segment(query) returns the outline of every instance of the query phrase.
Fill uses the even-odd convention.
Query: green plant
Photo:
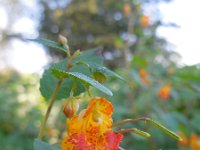
[[[89,50],[82,53],[78,50],[71,54],[68,45],[67,40],[64,36],[59,36],[59,43],[50,40],[44,39],[39,39],[33,40],[48,46],[56,48],[66,53],[66,58],[63,60],[55,64],[52,64],[49,68],[45,70],[42,77],[40,81],[40,89],[41,93],[45,99],[49,100],[49,104],[43,121],[39,130],[38,139],[35,140],[34,145],[35,150],[45,150],[50,149],[54,150],[59,149],[52,146],[42,141],[41,141],[44,135],[46,124],[55,101],[56,100],[66,99],[66,101],[63,110],[67,116],[67,123],[68,133],[67,137],[64,141],[69,144],[64,146],[64,148],[69,145],[70,149],[78,148],[87,149],[86,147],[94,149],[96,148],[103,147],[107,149],[113,148],[114,149],[118,149],[118,145],[123,137],[123,133],[129,132],[133,132],[139,135],[146,137],[150,137],[150,134],[146,132],[138,130],[137,128],[121,128],[117,130],[113,128],[121,126],[125,124],[134,122],[142,120],[150,124],[178,140],[180,140],[180,137],[160,124],[153,120],[149,118],[144,117],[136,119],[126,119],[112,125],[112,120],[111,116],[113,111],[112,104],[104,98],[93,98],[90,103],[87,109],[80,112],[79,115],[76,115],[79,105],[79,101],[84,98],[81,94],[85,92],[91,97],[90,86],[94,87],[100,91],[110,96],[113,95],[111,91],[99,82],[95,80],[96,76],[93,75],[98,72],[104,79],[109,76],[113,76],[126,82],[122,77],[107,68],[103,64],[103,60],[101,57],[94,55],[96,49]],[[91,141],[93,138],[97,140],[97,144],[95,144]],[[100,143],[99,139],[105,139],[104,143]],[[92,139],[87,139],[93,135]],[[116,140],[116,142],[110,142]],[[63,143],[62,148],[63,150]]]

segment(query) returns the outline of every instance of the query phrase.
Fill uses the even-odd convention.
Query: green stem
[[[57,94],[59,91],[62,83],[64,79],[65,78],[61,78],[58,82],[52,95],[49,101],[49,103],[48,108],[46,112],[45,117],[40,127],[38,135],[38,139],[40,139],[41,140],[43,136],[44,130],[45,127],[51,111],[53,105]],[[71,64],[71,60],[73,59],[70,53],[69,47],[67,43],[67,40],[64,36],[64,40],[63,37],[60,37],[61,41],[61,45],[62,43],[65,48],[67,52],[67,56],[68,60],[67,64],[66,71],[70,69],[70,68],[74,66]]]
[[[132,119],[126,119],[121,121],[114,124],[113,125],[112,127],[115,127],[120,126],[124,124],[128,123],[132,122],[130,123],[141,121],[141,120],[145,121],[149,119],[150,118],[143,117],[142,118]]]
[[[43,133],[45,132],[43,132],[47,122],[47,120],[51,111],[53,105],[57,94],[61,86],[63,79],[60,79],[57,84],[55,89],[50,99],[50,100],[47,111],[46,112],[45,117],[43,121],[41,126],[40,127],[39,131],[38,138],[39,139],[41,140],[43,136]]]

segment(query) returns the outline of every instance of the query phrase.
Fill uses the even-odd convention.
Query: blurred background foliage
[[[73,0],[69,1],[65,0],[61,1],[50,0],[46,1],[42,0],[37,0],[34,10],[38,10],[38,14],[32,14],[28,7],[24,5],[24,0],[7,0],[0,3],[10,12],[17,12],[15,13],[10,13],[9,24],[6,28],[0,30],[0,36],[1,47],[7,44],[13,39],[18,39],[23,40],[29,36],[22,33],[18,33],[11,29],[12,23],[21,16],[26,15],[30,17],[34,20],[41,37],[57,40],[58,33],[68,37],[70,49],[74,51],[78,49],[83,50],[90,48],[98,47],[97,54],[103,55],[106,65],[125,78],[126,82],[111,78],[107,79],[106,85],[113,90],[114,97],[106,97],[111,100],[115,109],[113,116],[115,122],[128,118],[136,118],[146,116],[158,121],[179,134],[183,137],[184,141],[180,143],[161,133],[156,129],[152,128],[144,123],[129,124],[123,127],[136,127],[146,130],[152,134],[152,138],[146,139],[139,137],[134,134],[126,134],[121,146],[129,150],[151,149],[152,150],[163,149],[167,150],[184,149],[192,149],[197,150],[199,137],[200,133],[200,101],[200,71],[198,65],[190,66],[181,66],[179,62],[180,56],[176,53],[170,50],[170,44],[164,39],[157,36],[156,31],[158,27],[163,25],[159,13],[154,6],[162,0],[123,0],[116,2],[116,0],[108,0],[104,1],[98,0]],[[31,150],[33,140],[37,135],[37,130],[45,110],[47,102],[41,97],[38,89],[39,85],[39,75],[25,75],[17,72],[11,69],[3,69],[0,74],[0,150],[8,150],[13,149],[18,150]],[[57,143],[62,136],[65,129],[65,120],[60,108],[62,102],[58,101],[53,111],[49,120],[49,127],[46,133],[46,140],[51,143]],[[53,49],[46,49],[51,56],[56,60],[65,57]],[[93,90],[91,95],[102,96],[103,94]],[[147,9],[154,8],[149,15]]]

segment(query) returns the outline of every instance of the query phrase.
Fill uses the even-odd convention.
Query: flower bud
[[[80,50],[77,50],[77,52],[76,50],[72,56],[74,58],[75,58],[81,54]]]
[[[73,117],[75,115],[79,108],[79,104],[78,100],[74,98],[72,98],[65,100],[65,101],[62,108],[64,114],[69,118]]]
[[[125,15],[127,16],[130,15],[131,11],[131,5],[129,3],[125,3],[124,8],[123,7],[124,11],[123,9]]]
[[[68,42],[67,38],[62,35],[59,35],[58,39],[59,43],[61,43],[63,45],[67,45],[68,43]]]

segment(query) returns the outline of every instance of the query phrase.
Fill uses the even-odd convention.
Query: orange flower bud
[[[145,69],[143,68],[139,70],[140,77],[142,78],[146,78],[148,75]]]
[[[124,6],[124,14],[128,16],[131,12],[131,5],[128,3],[127,2]]]
[[[139,74],[142,81],[145,85],[149,83],[148,76],[148,72],[143,68],[142,67],[139,71]]]
[[[140,23],[143,28],[145,28],[149,26],[149,17],[144,15],[144,17],[143,15],[140,19]]]
[[[73,117],[75,115],[79,108],[79,103],[77,99],[73,98],[69,99],[65,100],[65,101],[62,108],[64,114],[69,118]]]
[[[171,90],[171,85],[169,84],[165,84],[163,87],[162,86],[158,92],[158,96],[163,99],[167,100],[170,96]]]

